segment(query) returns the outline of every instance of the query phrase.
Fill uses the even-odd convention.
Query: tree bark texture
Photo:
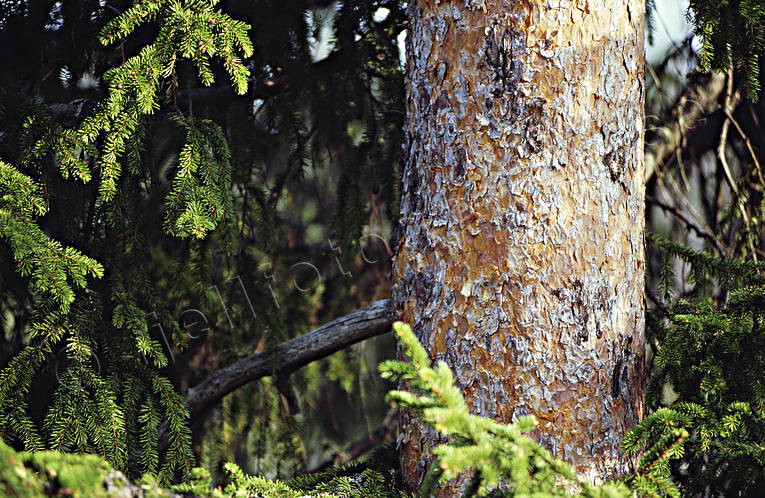
[[[581,474],[596,482],[624,471],[628,463],[620,452],[621,437],[643,416],[644,352],[644,152],[644,0],[412,0],[409,4],[407,83],[408,120],[400,230],[393,273],[394,314],[412,327],[434,359],[448,362],[474,413],[508,422],[521,415],[534,414],[541,424],[535,436],[558,457],[572,463]],[[417,486],[429,464],[435,435],[412,421],[404,423],[399,437],[404,475],[410,485]]]

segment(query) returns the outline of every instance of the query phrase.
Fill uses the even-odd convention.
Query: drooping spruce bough
[[[27,330],[28,345],[0,373],[0,425],[5,439],[19,438],[29,451],[48,447],[63,451],[96,451],[117,467],[158,474],[166,482],[177,472],[186,475],[192,464],[187,410],[182,397],[158,370],[169,362],[160,342],[150,336],[144,312],[131,292],[131,276],[111,267],[112,306],[110,324],[127,333],[109,334],[85,277],[103,277],[103,266],[81,252],[50,239],[35,223],[36,218],[45,214],[48,200],[42,194],[47,179],[30,177],[3,162],[2,235],[8,241],[22,276],[28,276],[39,299],[36,309],[37,319]],[[245,94],[249,72],[241,60],[254,53],[247,26],[214,8],[214,2],[191,1],[182,3],[138,2],[102,27],[98,40],[106,46],[129,36],[144,23],[154,22],[159,29],[153,41],[102,75],[109,93],[77,126],[67,127],[56,121],[50,111],[40,106],[36,113],[25,116],[19,139],[27,146],[17,158],[26,171],[45,172],[52,156],[63,179],[98,182],[98,189],[90,209],[103,208],[104,230],[119,229],[130,215],[129,189],[117,189],[123,175],[135,177],[143,170],[142,155],[148,120],[159,110],[165,92],[175,92],[179,62],[185,59],[192,60],[204,85],[213,83],[212,60],[219,61],[229,74],[236,93]],[[187,132],[172,185],[166,199],[164,227],[170,235],[202,237],[231,212],[230,154],[220,126],[207,120],[197,120],[178,111],[172,119]],[[29,392],[37,370],[51,361],[54,351],[64,343],[67,367],[57,374],[58,381],[40,431],[27,412]],[[155,439],[160,422],[168,421],[168,451],[160,464]],[[110,256],[103,255],[102,263],[112,263]]]
[[[400,73],[395,37],[404,19],[395,1],[345,6],[332,10],[335,38],[328,54],[314,55],[311,42],[323,25],[317,19],[311,32],[305,10],[312,5],[204,1],[64,2],[53,7],[44,2],[8,5],[0,17],[4,72],[0,82],[0,261],[0,300],[6,340],[0,384],[0,433],[5,441],[30,450],[50,449],[97,453],[133,478],[149,472],[164,482],[185,476],[197,457],[190,452],[193,442],[210,469],[241,454],[251,455],[246,469],[290,474],[309,465],[301,435],[301,416],[282,406],[283,393],[307,392],[311,407],[338,393],[321,387],[325,371],[355,393],[362,361],[352,353],[304,370],[288,378],[250,384],[224,400],[215,419],[197,413],[199,436],[194,442],[182,391],[247,354],[264,351],[376,296],[368,290],[350,292],[346,272],[376,275],[380,267],[357,264],[359,247],[366,246],[366,258],[381,260],[361,228],[372,219],[386,237],[394,201],[394,175],[401,146]],[[321,274],[319,280],[299,265],[307,260]],[[224,12],[251,15],[253,27]],[[387,5],[389,16],[374,21],[373,14]],[[42,32],[29,36],[37,22]]]

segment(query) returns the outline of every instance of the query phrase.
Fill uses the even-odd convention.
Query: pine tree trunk
[[[642,417],[644,338],[644,188],[643,184],[644,0],[592,0],[537,2],[500,0],[410,1],[407,59],[409,135],[405,160],[401,229],[394,267],[393,307],[400,320],[410,323],[434,359],[448,362],[474,413],[508,421],[519,415],[534,414],[541,424],[536,437],[555,454],[595,482],[622,472],[627,464],[619,449],[623,434]],[[436,436],[411,421],[404,424],[400,439],[404,477],[415,487],[430,463],[429,451]]]

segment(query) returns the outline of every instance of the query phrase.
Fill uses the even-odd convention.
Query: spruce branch
[[[433,452],[436,459],[424,480],[420,493],[424,496],[431,496],[434,487],[457,477],[469,470],[476,471],[465,492],[467,496],[484,496],[500,488],[505,496],[536,496],[629,497],[632,493],[621,483],[609,483],[599,488],[580,478],[568,464],[554,458],[552,454],[523,434],[536,429],[537,423],[533,416],[523,417],[511,424],[501,424],[491,419],[470,414],[462,393],[456,385],[449,367],[442,361],[432,367],[424,349],[408,325],[398,322],[392,326],[408,362],[392,360],[381,363],[379,368],[383,377],[395,380],[407,380],[408,390],[393,390],[385,397],[390,403],[416,412],[423,421],[445,436],[452,436],[452,442],[438,446]]]
[[[29,177],[20,173],[16,168],[0,160],[0,237],[8,243],[18,266],[17,270],[22,276],[30,277],[32,288],[49,296],[58,303],[60,310],[66,312],[75,298],[74,286],[84,288],[89,277],[103,277],[103,268],[99,263],[76,250],[49,238],[37,225],[36,219],[47,212],[47,204],[42,197],[40,187]]]

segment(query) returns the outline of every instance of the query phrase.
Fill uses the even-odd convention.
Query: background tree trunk
[[[402,221],[394,267],[393,307],[400,320],[410,323],[434,359],[448,362],[474,413],[508,421],[519,415],[534,414],[540,422],[538,440],[595,482],[622,472],[627,464],[619,451],[622,436],[642,415],[644,339],[644,187],[643,182],[644,0],[583,0],[566,2],[454,1],[413,0],[409,5],[407,86],[409,122],[401,213]],[[400,439],[404,474],[410,485],[417,486],[427,466],[435,435],[415,423],[404,423]]]

